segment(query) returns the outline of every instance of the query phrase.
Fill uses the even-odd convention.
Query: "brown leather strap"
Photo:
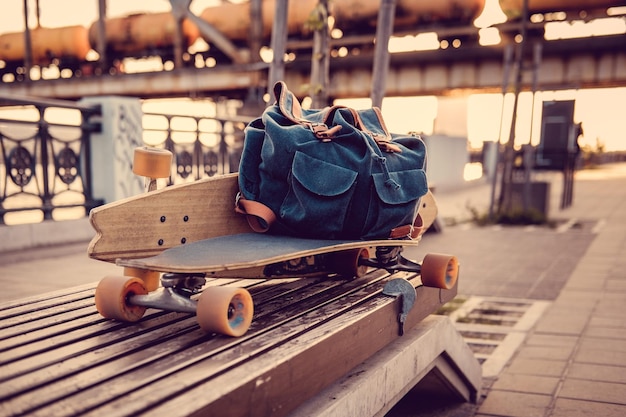
[[[245,199],[243,196],[239,195],[236,202],[235,211],[238,213],[246,215],[247,220],[253,231],[260,233],[267,232],[275,221],[276,217],[272,210],[263,204],[255,201]]]
[[[410,238],[412,240],[419,239],[424,232],[423,221],[421,215],[418,213],[413,224],[405,225],[392,229],[389,237],[392,239]]]
[[[253,231],[260,233],[267,232],[276,219],[274,212],[270,208],[263,204],[255,201],[245,199],[243,196],[239,195],[236,203],[235,212],[246,215],[247,220]],[[422,216],[418,213],[413,224],[404,225],[392,229],[389,238],[396,239],[408,238],[412,240],[419,239],[424,231]]]

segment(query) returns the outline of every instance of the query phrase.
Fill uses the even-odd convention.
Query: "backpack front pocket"
[[[301,236],[325,238],[338,238],[337,233],[342,231],[354,192],[358,173],[349,169],[326,162],[309,156],[301,152],[295,153],[289,180],[290,188],[280,209],[280,219],[284,226]]]

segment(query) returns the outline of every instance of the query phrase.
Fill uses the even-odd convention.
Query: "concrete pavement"
[[[593,220],[596,236],[578,262],[555,300],[539,320],[508,365],[486,390],[483,401],[477,411],[477,416],[545,417],[608,416],[626,416],[626,320],[623,308],[626,303],[626,163],[577,173],[574,191],[574,205],[557,213],[560,217],[574,221]],[[553,247],[555,254],[561,248]]]
[[[440,219],[448,223],[442,233],[425,235],[419,253],[434,251],[458,254],[462,265],[458,293],[470,299],[474,296],[500,296],[508,299],[541,300],[544,306],[496,375],[485,378],[483,392],[477,405],[445,405],[430,408],[429,415],[498,416],[506,417],[614,416],[626,415],[626,320],[622,309],[626,300],[626,164],[615,164],[577,172],[572,206],[564,210],[558,208],[560,193],[560,175],[540,174],[534,179],[547,180],[552,184],[550,218],[559,220],[557,228],[477,226],[470,222],[471,209],[484,212],[488,206],[491,190],[489,182],[479,181],[457,190],[436,190]],[[71,239],[71,229],[63,232],[73,244],[26,250],[0,252],[0,281],[3,287],[0,303],[99,280],[103,275],[120,272],[116,266],[87,259],[83,225],[75,223],[68,228],[81,230],[80,239]],[[0,240],[15,238],[15,232],[0,226]],[[403,415],[425,415],[417,411]]]

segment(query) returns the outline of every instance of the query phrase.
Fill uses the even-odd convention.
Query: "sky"
[[[398,132],[421,131],[427,134],[436,133],[467,136],[472,147],[480,147],[482,141],[508,140],[513,100],[512,95],[506,95],[504,113],[502,107],[503,98],[501,94],[475,94],[461,99],[421,97],[386,98],[382,107],[390,129]],[[540,110],[542,100],[576,100],[574,120],[583,123],[584,135],[580,142],[593,147],[599,142],[608,150],[626,150],[626,118],[623,111],[626,100],[626,88],[586,90],[571,90],[556,92],[538,92],[534,98],[535,115]],[[41,25],[48,27],[79,25],[88,26],[98,18],[97,0],[40,0]],[[516,136],[516,143],[537,143],[540,129],[540,117],[530,115],[533,108],[533,96],[529,93],[523,93],[520,98]],[[133,13],[170,11],[169,0],[107,0],[107,12],[109,17],[122,16]],[[2,0],[2,11],[0,15],[0,34],[22,31],[24,27],[23,0]],[[198,14],[207,7],[218,4],[219,0],[192,0],[191,10]],[[356,107],[369,105],[369,100],[348,102]],[[34,25],[35,21],[33,12],[29,24]],[[30,7],[34,9],[35,1],[30,0]],[[412,114],[405,114],[409,108]]]
[[[40,22],[42,26],[51,27],[59,27],[77,25],[88,26],[98,18],[98,0],[40,0]],[[163,12],[171,9],[169,0],[107,0],[107,16],[112,17],[124,16],[128,14],[146,12]],[[0,33],[20,31],[24,29],[23,4],[24,0],[2,0],[2,13],[0,13]],[[207,7],[219,4],[219,0],[193,0],[191,6],[192,12],[199,13]],[[31,12],[29,19],[31,28],[35,23],[35,1],[29,0],[29,5]]]

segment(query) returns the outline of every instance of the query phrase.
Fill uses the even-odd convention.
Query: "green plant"
[[[496,223],[500,224],[517,225],[541,225],[547,223],[547,217],[541,212],[532,208],[526,210],[519,208],[515,208],[509,211],[498,213],[496,217]]]
[[[460,308],[467,300],[467,298],[460,296],[458,296],[453,299],[447,303],[441,306],[434,314],[441,315],[448,315],[453,312]]]
[[[508,211],[501,212],[497,212],[490,216],[489,213],[480,211],[474,207],[467,205],[466,207],[470,213],[472,221],[479,226],[483,226],[491,224],[520,225],[550,225],[550,222],[547,217],[541,211],[532,208],[525,210],[521,208],[515,208]]]

